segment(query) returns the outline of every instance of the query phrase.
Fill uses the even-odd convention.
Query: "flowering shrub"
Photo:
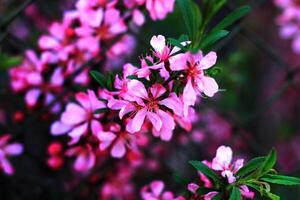
[[[276,153],[273,149],[268,156],[254,158],[244,165],[244,159],[239,159],[233,162],[232,161],[232,151],[230,147],[224,146],[220,146],[217,150],[216,155],[212,162],[204,161],[190,161],[190,164],[197,169],[199,178],[197,183],[192,182],[187,185],[187,190],[183,196],[175,198],[172,192],[162,192],[164,185],[162,181],[153,181],[149,186],[145,186],[141,191],[141,197],[146,200],[159,199],[167,200],[202,199],[208,200],[223,199],[237,200],[240,199],[254,199],[255,195],[254,190],[262,195],[271,199],[280,199],[280,197],[272,193],[271,192],[270,184],[288,185],[291,186],[300,184],[300,179],[287,176],[277,175],[277,172],[273,168],[277,158]]]
[[[300,31],[299,27],[300,21],[300,14],[299,16],[300,7],[299,2],[296,0],[274,0],[275,4],[281,9],[281,14],[277,19],[277,23],[280,27],[280,36],[285,39],[291,39],[292,41],[292,48],[295,53],[300,53]]]
[[[247,127],[244,121],[234,117],[234,113],[243,110],[238,106],[234,110],[232,104],[238,102],[235,95],[231,96],[234,103],[229,103],[223,100],[223,88],[228,86],[222,77],[217,76],[223,70],[230,70],[226,62],[222,61],[225,52],[220,51],[223,45],[233,37],[237,30],[224,40],[229,35],[231,26],[239,22],[251,10],[249,6],[244,6],[231,10],[231,6],[226,7],[226,0],[204,0],[197,3],[191,0],[120,0],[78,0],[74,2],[56,2],[59,11],[66,8],[60,20],[52,18],[41,12],[38,4],[29,5],[33,0],[28,0],[8,19],[0,21],[0,43],[11,36],[15,44],[30,36],[30,30],[17,25],[11,30],[16,30],[16,35],[9,33],[8,25],[25,9],[24,17],[29,17],[29,21],[39,25],[42,33],[34,37],[38,50],[25,47],[23,58],[9,56],[0,52],[0,64],[7,68],[14,66],[8,70],[9,85],[13,93],[7,92],[0,104],[0,132],[12,132],[0,136],[0,169],[5,175],[0,175],[10,189],[16,184],[32,185],[22,180],[29,180],[39,187],[45,187],[47,191],[34,190],[30,197],[42,191],[44,196],[55,199],[75,199],[130,200],[136,199],[153,200],[179,200],[196,199],[215,200],[226,199],[233,200],[262,198],[281,199],[271,191],[271,184],[295,186],[300,185],[300,181],[297,177],[279,175],[274,168],[277,158],[276,151],[272,150],[267,156],[255,158],[246,163],[251,154],[256,154],[264,151],[254,138],[254,134]],[[286,10],[278,21],[283,28],[283,35],[287,37],[297,37],[296,24],[298,3],[294,1],[276,1],[277,5]],[[169,38],[159,33],[153,33],[146,28],[153,29],[154,25],[167,22],[156,22],[173,16],[179,27],[176,8],[179,9],[185,26],[184,30],[177,30],[185,33],[176,38]],[[195,156],[194,151],[198,153],[200,147],[202,158],[216,152],[215,157],[210,161],[188,161],[197,171],[196,179],[188,181],[176,174],[177,185],[168,181],[170,173],[181,170],[183,177],[189,177],[186,161]],[[239,91],[248,91],[242,82],[242,78],[230,71],[223,75],[235,84]],[[8,160],[9,156],[23,156],[15,166],[20,173],[14,174],[14,168]],[[13,105],[14,101],[7,100],[12,94],[23,99],[23,103],[12,108],[5,105]],[[235,158],[231,148],[223,145],[229,143],[235,148],[248,153]],[[288,70],[286,87],[294,83],[294,73],[298,71]],[[136,59],[139,48],[143,42],[149,51]],[[6,175],[14,175],[17,181],[11,181]],[[266,102],[274,102],[280,94],[276,95]],[[21,143],[8,143],[12,137]],[[223,107],[228,107],[229,113],[223,113]],[[20,194],[20,198],[27,198],[26,192]],[[241,60],[248,62],[243,56],[236,56]],[[246,122],[258,113],[254,111]],[[284,162],[284,158],[279,154],[279,162]],[[19,194],[4,194],[9,198]],[[47,134],[36,134],[40,129]],[[297,38],[293,47],[297,51]],[[144,34],[150,36],[146,39],[140,36]],[[212,101],[223,102],[219,106]],[[268,55],[276,57],[271,50]],[[259,113],[267,106],[257,109]],[[40,179],[32,174],[39,173]],[[257,43],[261,40],[250,39]],[[56,196],[56,191],[60,191],[60,195]],[[230,12],[220,17],[223,12]],[[253,84],[257,81],[250,79]],[[24,105],[27,109],[21,110]]]

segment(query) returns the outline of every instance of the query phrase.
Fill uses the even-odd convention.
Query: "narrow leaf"
[[[239,169],[235,175],[241,177],[246,175],[252,172],[258,168],[261,167],[261,166],[264,162],[266,158],[267,157],[258,157],[256,158],[255,158],[249,161],[246,165]]]
[[[104,113],[110,110],[107,108],[101,108],[103,109],[98,109],[93,113],[95,114],[99,114]]]
[[[280,197],[279,196],[269,192],[265,194],[272,200],[280,200]]]
[[[273,148],[271,151],[266,158],[266,159],[263,164],[261,168],[260,169],[260,174],[263,175],[267,173],[273,168],[276,163],[277,159],[277,155],[275,150]]]
[[[229,34],[229,32],[225,30],[219,30],[209,33],[201,43],[201,48],[204,48],[202,49],[209,47],[221,39],[225,37]]]
[[[96,71],[91,71],[90,73],[93,78],[99,83],[102,88],[106,88],[106,79],[104,75]]]
[[[260,179],[262,180],[270,183],[282,185],[290,185],[288,186],[300,185],[300,180],[299,178],[287,176],[279,175],[278,175],[269,174],[264,176]]]
[[[235,10],[221,21],[212,31],[216,31],[224,29],[230,26],[236,22],[238,20],[250,12],[251,8],[248,6],[244,6],[239,8],[238,8]]]
[[[219,175],[216,174],[216,173],[203,163],[199,161],[189,161],[190,164],[196,169],[201,172],[209,178],[216,184],[219,184],[221,180],[220,179]]]
[[[239,189],[240,188],[234,187],[233,187],[232,191],[231,191],[229,200],[241,200],[241,193]]]
[[[223,193],[219,193],[213,197],[212,200],[222,200],[223,198]]]

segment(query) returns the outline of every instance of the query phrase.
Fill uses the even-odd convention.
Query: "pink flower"
[[[135,80],[131,80],[128,84],[128,93],[131,98],[122,100],[109,100],[108,107],[115,110],[120,110],[120,118],[122,119],[125,114],[131,113],[126,127],[126,130],[131,133],[135,133],[140,131],[145,120],[146,119],[150,121],[153,127],[153,132],[154,136],[159,137],[163,140],[167,141],[171,139],[173,131],[175,127],[175,123],[173,118],[171,114],[167,111],[162,109],[162,105],[173,111],[177,115],[181,116],[182,112],[181,108],[182,108],[181,102],[175,93],[170,93],[167,97],[163,98],[161,97],[166,93],[166,89],[160,84],[155,84],[148,89],[148,92],[142,82]]]
[[[212,169],[213,169],[217,171],[221,171],[222,176],[227,178],[230,184],[235,182],[236,180],[235,176],[234,178],[234,173],[236,173],[243,165],[244,161],[243,159],[239,159],[233,163],[231,163],[232,161],[232,151],[230,147],[222,146],[220,146],[217,150],[216,157],[213,159],[212,164]]]
[[[211,68],[216,63],[217,57],[216,52],[211,52],[207,54],[204,58],[201,51],[196,54],[191,54],[189,52],[179,58],[182,60],[176,64],[171,64],[171,69],[175,71],[179,71],[183,70],[186,74],[187,82],[183,92],[184,112],[186,117],[188,113],[188,107],[195,104],[197,98],[197,94],[203,93],[211,98],[218,90],[218,86],[215,80],[209,76],[205,75],[205,70]]]
[[[161,20],[165,18],[168,13],[172,12],[174,8],[175,0],[146,0],[146,7],[149,13],[150,13],[150,17],[154,20]]]
[[[104,102],[100,101],[93,91],[88,90],[87,94],[82,92],[76,94],[76,99],[80,104],[74,103],[69,103],[66,108],[66,109],[62,115],[60,120],[53,123],[51,127],[51,133],[54,135],[59,135],[67,133],[72,139],[71,144],[76,143],[80,139],[82,135],[86,134],[90,128],[93,134],[96,134],[96,130],[98,130],[98,127],[101,126],[100,122],[98,121],[102,114],[97,114],[96,112],[97,110],[107,108]]]
[[[7,134],[0,136],[0,169],[2,169],[7,175],[11,175],[14,173],[14,169],[8,160],[7,157],[20,155],[23,151],[23,147],[21,144],[17,143],[8,144],[10,139],[11,139],[11,136]]]
[[[81,172],[87,172],[95,166],[96,160],[96,156],[94,152],[93,153],[92,148],[90,145],[86,145],[84,146],[79,146],[71,148],[66,151],[66,155],[69,156],[76,156],[76,159],[73,166],[76,171]]]
[[[112,157],[117,158],[123,158],[126,153],[126,148],[135,149],[135,136],[130,134],[125,131],[121,131],[121,127],[117,124],[112,124],[110,125],[110,129],[109,131],[99,130],[96,135],[100,142],[99,148],[100,150],[104,150],[110,147],[110,153]]]
[[[184,200],[184,198],[182,197],[178,197],[176,198],[172,192],[168,191],[164,191],[164,183],[161,181],[158,180],[156,181],[151,182],[149,186],[148,185],[143,187],[141,191],[141,196],[143,200]]]
[[[150,43],[152,47],[154,50],[154,56],[160,59],[160,61],[166,61],[170,59],[171,66],[173,62],[175,65],[177,60],[175,55],[174,57],[174,53],[175,54],[180,51],[180,48],[176,47],[175,47],[171,49],[171,47],[167,45],[165,37],[161,35],[157,35],[159,36],[153,36],[151,39]],[[186,42],[182,42],[181,45],[185,46],[191,43],[190,41],[184,41]],[[172,57],[173,56],[173,59]]]

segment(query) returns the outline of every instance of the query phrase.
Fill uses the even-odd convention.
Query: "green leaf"
[[[209,47],[221,39],[225,37],[229,34],[229,32],[225,30],[218,30],[213,32],[212,32],[207,35],[201,43],[200,46],[203,50],[204,49]]]
[[[201,14],[201,12],[197,4],[196,4],[190,0],[177,0],[178,5],[180,9],[186,26],[189,37],[193,42],[196,38],[197,33],[198,34],[202,19]]]
[[[277,159],[277,154],[275,150],[276,149],[272,149],[270,153],[269,153],[261,167],[259,173],[260,171],[260,175],[263,175],[267,173],[273,168],[276,163]]]
[[[1,53],[0,54],[0,69],[2,70],[6,70],[12,67],[14,67],[21,64],[22,63],[22,59],[21,57],[11,56]]]
[[[104,75],[99,72],[95,71],[91,71],[90,73],[93,78],[99,83],[102,88],[106,88],[106,83],[107,81]]]
[[[107,108],[100,108],[102,109],[98,109],[93,113],[95,114],[99,114],[104,113],[110,110]]]
[[[230,26],[236,22],[238,20],[250,12],[251,10],[250,6],[244,6],[239,8],[238,8],[235,10],[221,21],[218,25],[213,28],[212,32],[218,31],[226,28]]]
[[[201,172],[205,175],[210,179],[217,185],[221,182],[221,180],[219,176],[220,175],[218,175],[206,165],[203,163],[199,161],[189,161],[190,164],[196,169]]]
[[[229,200],[241,200],[241,194],[239,188],[234,186],[232,189],[232,190],[230,194]]]
[[[260,192],[261,195],[263,195],[263,187],[260,185],[253,183],[246,183],[246,185],[254,189],[259,192]]]
[[[261,167],[261,166],[264,162],[266,158],[267,157],[258,157],[256,158],[255,158],[249,161],[246,165],[239,169],[235,175],[241,177],[246,175],[252,172],[258,168]]]
[[[292,186],[296,185],[300,185],[300,179],[295,177],[294,177],[279,175],[268,174],[264,176],[260,179],[263,181],[264,181],[275,184],[284,185]]]
[[[134,80],[138,80],[139,78],[135,75],[130,75],[126,77],[127,79]]]
[[[111,91],[114,89],[114,74],[112,72],[108,72],[108,76],[106,84],[108,89]]]
[[[280,200],[280,197],[279,196],[269,192],[267,192],[266,195],[267,196],[272,200]]]
[[[173,38],[168,38],[168,42],[172,45],[181,48],[179,49],[184,49],[182,50],[186,49],[181,43],[181,42]]]

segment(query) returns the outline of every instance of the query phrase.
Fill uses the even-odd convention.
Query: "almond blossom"
[[[149,185],[145,186],[141,189],[141,196],[143,200],[183,200],[186,198],[182,197],[175,197],[173,193],[169,191],[164,191],[164,187],[165,187],[164,183],[161,181],[158,180],[151,182]]]
[[[51,127],[51,133],[54,135],[59,135],[67,133],[72,139],[71,144],[78,142],[82,135],[87,134],[91,128],[92,133],[96,134],[95,129],[101,125],[99,120],[102,115],[97,113],[98,110],[105,109],[106,107],[105,103],[99,100],[95,93],[91,90],[86,93],[81,92],[76,94],[76,99],[79,103],[69,103],[66,107],[66,109],[61,116],[60,120],[53,123]]]
[[[140,131],[145,120],[146,119],[150,121],[153,126],[153,134],[158,137],[164,140],[170,140],[172,136],[172,132],[175,127],[175,123],[171,113],[163,109],[162,110],[162,105],[170,109],[176,114],[180,116],[182,111],[180,109],[181,107],[179,98],[177,97],[175,93],[171,93],[164,98],[161,97],[166,93],[166,89],[160,84],[155,84],[150,87],[148,92],[142,82],[137,80],[133,80],[128,83],[128,92],[130,95],[130,99],[118,100],[109,100],[108,107],[116,110],[120,110],[120,118],[122,119],[125,114],[129,113],[130,117],[126,126],[126,130],[131,133],[135,133]]]
[[[185,117],[188,113],[188,107],[195,105],[196,100],[198,94],[204,93],[206,95],[210,97],[214,96],[214,94],[218,92],[218,85],[213,78],[206,75],[204,71],[215,65],[217,58],[216,52],[211,52],[204,56],[201,51],[195,54],[187,52],[184,56],[181,56],[182,62],[181,60],[180,64],[172,65],[171,63],[170,68],[174,71],[184,71],[187,80],[183,93],[184,111]],[[181,63],[185,63],[182,66]]]
[[[23,147],[21,144],[17,143],[13,143],[9,144],[9,142],[11,138],[11,136],[7,134],[3,134],[5,135],[0,136],[0,170],[3,170],[4,173],[8,175],[12,175],[14,173],[14,169],[12,165],[10,163],[8,159],[9,158],[7,157],[20,155],[23,151]]]

